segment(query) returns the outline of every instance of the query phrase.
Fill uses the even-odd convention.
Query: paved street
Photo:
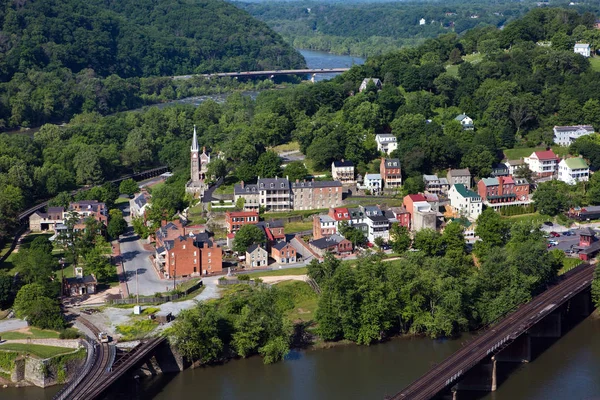
[[[120,237],[120,242],[122,258],[124,265],[128,289],[130,294],[136,294],[136,270],[138,275],[139,295],[151,295],[157,292],[164,292],[173,288],[173,282],[160,279],[149,259],[152,252],[144,249],[138,236],[133,233],[133,228],[129,227],[127,233]]]
[[[14,318],[15,319],[11,319],[0,321],[0,332],[5,332],[19,329],[24,328],[28,326],[27,322],[23,320]]]

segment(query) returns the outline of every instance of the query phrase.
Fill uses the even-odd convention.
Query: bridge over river
[[[497,362],[519,362],[531,360],[531,342],[533,338],[559,338],[562,333],[562,324],[568,315],[578,314],[585,317],[592,311],[590,289],[594,273],[595,265],[583,264],[560,277],[559,282],[531,300],[474,338],[460,349],[396,395],[386,398],[390,400],[421,400],[449,396],[453,399],[459,398],[458,392],[465,390],[478,391],[495,391],[497,386],[496,369]]]
[[[205,74],[196,74],[173,76],[173,80],[183,80],[190,79],[194,77],[214,78],[225,77],[254,77],[265,76],[294,75],[303,75],[326,74],[333,74],[342,73],[347,71],[351,68],[313,68],[311,69],[278,70],[262,71],[254,71],[232,72]]]

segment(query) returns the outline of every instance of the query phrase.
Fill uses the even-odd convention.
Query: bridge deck
[[[593,278],[594,265],[585,264],[571,271],[558,283],[522,306],[479,336],[474,338],[459,350],[400,392],[392,397],[393,400],[401,400],[408,399],[415,400],[430,399],[453,383],[470,369],[491,354],[494,354],[507,344],[513,341],[546,316],[571,298],[589,287]]]
[[[203,77],[207,78],[216,77],[244,77],[267,76],[290,75],[326,74],[341,73],[348,71],[351,68],[326,68],[322,69],[305,69],[283,70],[254,71],[229,72],[206,74],[196,74],[173,76],[173,80],[179,80],[190,79],[194,77]]]

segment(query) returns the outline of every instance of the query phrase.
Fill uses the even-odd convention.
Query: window
[[[196,264],[197,264],[197,259],[194,259],[193,263]],[[195,269],[195,268],[194,267],[194,269]]]
[[[211,256],[211,252],[208,252],[207,256],[210,257]]]

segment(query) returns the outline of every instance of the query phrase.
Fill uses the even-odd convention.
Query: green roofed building
[[[475,192],[466,188],[466,186],[462,184],[454,184],[447,193],[452,207],[460,216],[463,216],[471,220],[475,220],[482,213],[482,198]]]
[[[589,166],[583,158],[577,157],[562,159],[558,165],[558,180],[565,182],[571,185],[575,184],[581,181],[589,181]]]

